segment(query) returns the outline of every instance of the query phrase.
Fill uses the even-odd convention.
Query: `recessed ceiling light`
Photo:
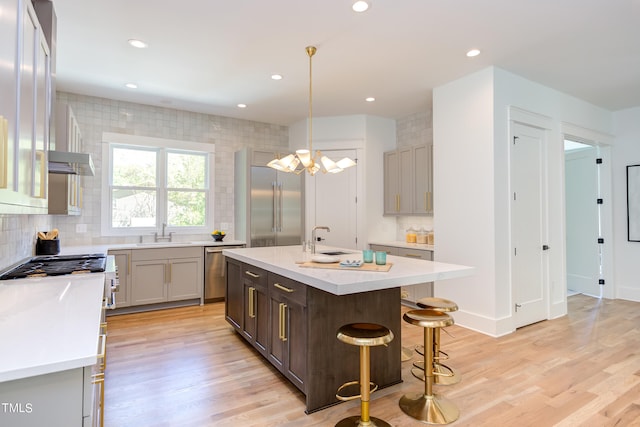
[[[126,87],[132,89],[137,89],[138,87],[138,85],[133,83],[129,83],[125,84]]]
[[[353,4],[352,9],[356,12],[362,12],[366,11],[369,7],[369,4],[365,1],[360,0],[358,1],[357,1]]]
[[[271,79],[276,80],[280,80],[284,77],[282,75],[278,74],[273,74],[271,77]]]
[[[129,39],[128,42],[131,46],[138,48],[145,48],[148,46],[147,43],[143,42],[143,41],[135,39]]]
[[[245,104],[239,103],[241,104],[237,104],[237,107],[240,108],[245,108],[248,106]]]
[[[476,49],[470,49],[466,54],[467,57],[474,57],[479,55],[480,54],[480,50]]]
[[[369,97],[365,98],[365,101],[370,102],[374,102],[375,100],[375,98],[373,97]]]

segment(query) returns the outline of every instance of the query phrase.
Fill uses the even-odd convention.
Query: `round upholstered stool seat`
[[[337,332],[337,339],[347,344],[360,347],[360,377],[359,381],[351,381],[346,383],[339,387],[336,393],[336,398],[343,401],[351,400],[360,398],[361,402],[361,414],[358,416],[350,416],[339,421],[335,427],[391,427],[391,425],[385,421],[369,415],[370,394],[377,390],[378,386],[370,381],[370,347],[375,346],[385,345],[392,341],[394,337],[393,332],[387,328],[381,325],[369,323],[352,323],[340,327]],[[359,385],[360,391],[359,395],[345,396],[340,394],[346,387]]]
[[[394,337],[392,331],[385,327],[380,325],[369,323],[353,323],[342,326],[338,330],[337,335],[337,339],[348,344],[358,346],[375,346],[384,345],[392,341]]]
[[[423,309],[419,310],[412,310],[407,312],[403,315],[403,319],[410,324],[427,328],[440,328],[450,326],[454,324],[453,318],[447,314],[443,312],[427,309]]]
[[[419,299],[416,303],[420,308],[430,309],[436,311],[449,312],[453,312],[458,310],[457,304],[453,301],[447,299],[435,297],[427,297]]]
[[[450,326],[454,324],[454,319],[446,312],[425,309],[407,311],[403,316],[404,321],[416,326],[423,327],[424,331],[424,383],[424,392],[408,393],[399,400],[399,406],[404,413],[415,419],[428,424],[448,424],[458,419],[459,411],[455,404],[433,392],[434,376],[434,334],[441,328]]]

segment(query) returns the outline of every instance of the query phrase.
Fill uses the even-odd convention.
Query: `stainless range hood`
[[[90,154],[85,153],[81,153],[61,151],[49,151],[48,154],[49,158],[48,165],[49,173],[59,174],[91,176],[95,176],[95,168]]]

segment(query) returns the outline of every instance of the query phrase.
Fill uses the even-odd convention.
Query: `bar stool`
[[[403,315],[403,319],[410,324],[424,328],[424,361],[425,371],[424,392],[405,394],[398,403],[402,411],[411,417],[420,421],[431,424],[448,424],[459,418],[459,411],[455,404],[433,392],[434,376],[434,331],[454,324],[453,318],[447,313],[425,309],[408,311]]]
[[[434,369],[436,373],[434,380],[435,383],[441,385],[450,385],[460,382],[461,376],[448,366],[439,362],[442,360],[446,360],[449,358],[448,354],[441,351],[440,341],[440,329],[436,329],[434,335]],[[417,301],[417,305],[421,308],[426,309],[443,312],[453,312],[458,310],[457,304],[453,301],[447,299],[434,297],[426,297]],[[414,367],[411,372],[415,377],[424,381],[424,365],[423,361],[418,361],[414,363]],[[423,346],[416,346],[416,352],[421,355],[425,354]]]
[[[341,326],[337,332],[337,339],[347,344],[360,346],[360,380],[348,382],[339,387],[336,393],[336,398],[343,401],[353,400],[359,398],[361,399],[361,415],[348,417],[341,420],[336,424],[336,427],[391,427],[391,425],[383,420],[374,417],[370,417],[369,410],[370,394],[377,390],[378,386],[370,381],[370,346],[385,345],[392,341],[394,337],[392,331],[385,327],[380,325],[369,323],[354,323]],[[344,396],[340,394],[346,387],[356,385],[360,385],[360,395]]]

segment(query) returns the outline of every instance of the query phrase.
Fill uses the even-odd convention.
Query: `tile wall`
[[[283,126],[145,105],[69,93],[58,92],[57,101],[70,104],[79,124],[85,146],[84,151],[92,154],[96,170],[95,177],[84,177],[84,208],[81,216],[15,215],[0,215],[0,269],[32,255],[37,231],[56,227],[60,230],[61,244],[71,246],[132,242],[138,242],[139,235],[128,239],[118,238],[104,238],[100,236],[100,205],[101,199],[102,149],[101,144],[103,132],[110,132],[215,144],[215,198],[214,227],[226,223],[233,230],[234,203],[233,196],[233,153],[246,146],[277,151],[286,151],[288,144],[288,128]]]

